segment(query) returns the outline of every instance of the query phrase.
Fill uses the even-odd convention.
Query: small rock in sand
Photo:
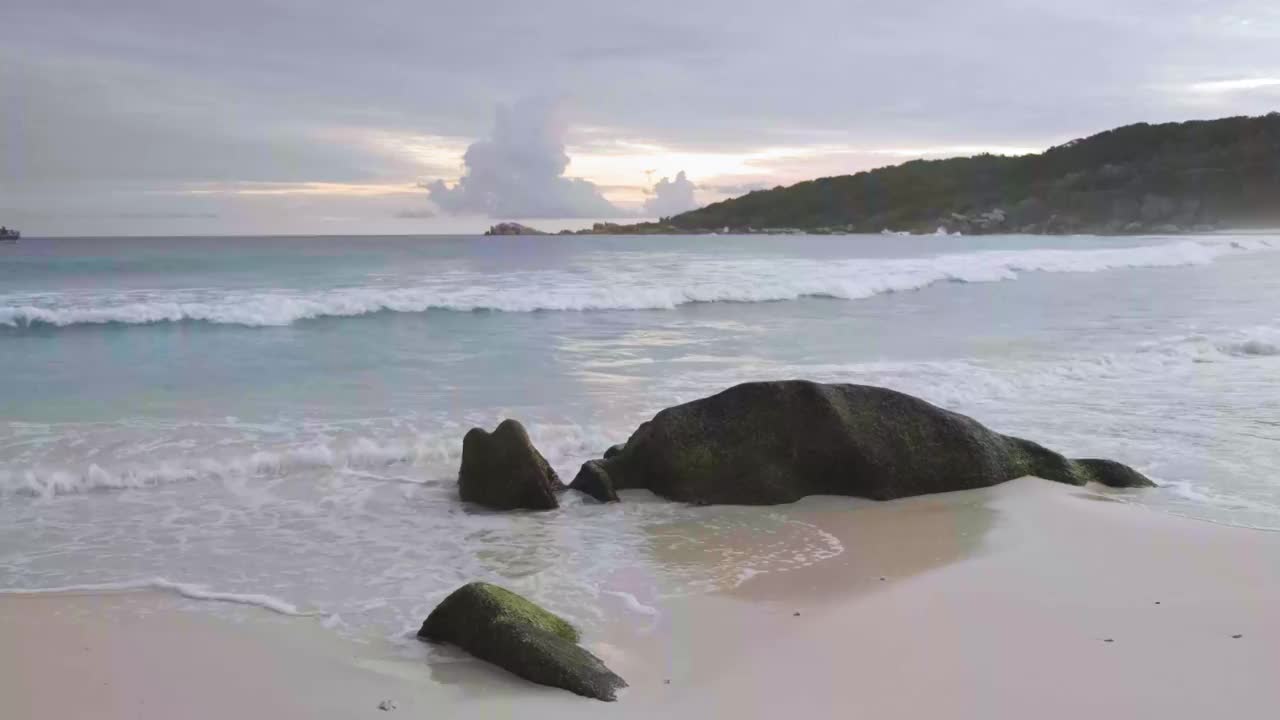
[[[383,700],[377,704],[377,709],[384,711],[390,711],[395,710],[397,706],[395,702],[391,700]]]
[[[610,701],[615,700],[617,690],[627,687],[627,683],[607,668],[602,661],[578,645],[580,634],[570,623],[509,590],[483,582],[472,582],[453,592],[431,612],[418,633],[419,638],[427,641],[450,643],[532,682],[566,689],[583,696]]]
[[[798,617],[802,614],[798,611],[793,613],[793,616]]]
[[[1234,639],[1239,639],[1243,637],[1242,634],[1236,634],[1231,636]]]
[[[1105,641],[1103,642],[1110,643],[1114,642],[1115,641],[1111,638],[1107,638],[1103,640]]]

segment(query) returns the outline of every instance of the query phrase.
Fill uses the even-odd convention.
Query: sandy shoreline
[[[653,623],[618,622],[584,641],[632,685],[611,705],[532,685],[477,661],[417,663],[377,645],[341,640],[311,618],[284,618],[248,611],[241,623],[187,609],[173,597],[149,592],[0,596],[0,696],[5,718],[340,718],[413,716],[498,717],[518,713],[561,717],[734,715],[738,717],[1003,717],[1201,717],[1224,712],[1243,717],[1267,717],[1280,703],[1280,612],[1280,534],[1218,526],[1155,513],[1087,491],[1025,478],[993,489],[855,506],[814,498],[773,510],[838,536],[846,551],[815,566],[757,576],[730,592],[663,602]],[[394,712],[377,710],[382,699],[396,703]]]

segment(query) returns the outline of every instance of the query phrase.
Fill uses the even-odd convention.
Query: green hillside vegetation
[[[824,178],[752,193],[651,223],[607,227],[610,233],[700,232],[715,231],[756,232],[788,229],[823,232],[935,231],[939,226],[954,233],[1127,233],[1199,231],[1223,227],[1280,225],[1280,112],[1263,116],[1177,123],[1129,125],[1054,147],[1040,154],[1013,157],[988,155],[940,160],[920,160],[850,175]]]

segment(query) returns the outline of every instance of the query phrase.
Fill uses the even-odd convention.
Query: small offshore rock
[[[1231,636],[1234,639],[1240,639],[1244,636],[1241,634],[1236,634]]]

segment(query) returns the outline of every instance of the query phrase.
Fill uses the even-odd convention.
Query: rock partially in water
[[[673,500],[699,504],[785,504],[813,494],[846,495],[880,500],[984,487],[1029,475],[1074,485],[1097,482],[1114,487],[1146,487],[1154,484],[1132,468],[1110,460],[1072,460],[1030,441],[993,432],[969,417],[943,409],[909,395],[880,387],[796,381],[744,383],[710,397],[663,410],[638,428],[623,447],[606,459],[588,461],[570,486],[603,501],[616,501],[618,490],[640,488]]]
[[[501,510],[520,509],[548,510],[558,508],[557,493],[565,489],[556,473],[532,443],[524,427],[516,420],[508,419],[501,422],[492,434],[474,427],[464,437],[462,459],[459,475],[459,491],[462,500]]]
[[[565,689],[583,696],[609,701],[616,700],[616,690],[626,687],[626,682],[607,668],[598,658],[577,645],[579,633],[570,623],[513,592],[488,583],[472,582],[456,590],[431,612],[418,633],[419,638],[456,645],[472,654],[533,682]]]
[[[569,487],[602,502],[615,502],[619,500],[614,483],[605,465],[608,460],[588,460],[582,466]],[[610,459],[618,455],[615,453]]]

